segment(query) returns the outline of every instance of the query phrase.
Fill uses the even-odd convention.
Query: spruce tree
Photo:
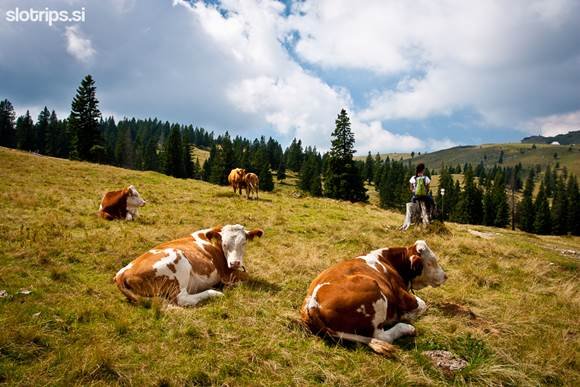
[[[183,148],[180,128],[178,124],[173,124],[170,134],[165,144],[165,154],[166,160],[165,169],[165,173],[171,176],[181,178],[185,176],[185,170],[183,162]]]
[[[366,159],[364,165],[364,171],[362,175],[363,179],[367,181],[368,181],[369,184],[373,181],[374,177],[375,161],[370,151],[369,151]]]
[[[569,209],[568,196],[565,183],[563,178],[558,178],[556,182],[551,210],[551,215],[552,233],[556,235],[566,235],[569,229],[568,218]]]
[[[534,204],[535,210],[534,228],[534,232],[540,234],[551,234],[551,216],[550,209],[547,196],[543,182],[540,184],[540,189]]]
[[[5,99],[2,101],[0,101],[0,146],[11,147],[16,147],[15,117],[15,112],[13,106],[9,100]]]
[[[259,181],[259,189],[262,191],[273,191],[274,187],[273,176],[272,176],[270,163],[268,159],[266,150],[263,148],[258,151],[257,162],[257,166]]]
[[[343,108],[335,121],[336,127],[332,135],[331,142],[332,146],[329,153],[328,168],[325,178],[325,195],[332,198],[346,200],[353,202],[361,201],[366,202],[368,199],[364,186],[363,181],[353,159],[355,138],[350,126],[350,120],[345,110]]]
[[[183,146],[183,150],[182,154],[183,154],[184,176],[186,178],[193,178],[194,176],[194,164],[192,160],[191,150],[191,146],[190,144],[184,136],[183,141],[184,142]]]
[[[286,167],[285,163],[284,158],[281,158],[278,168],[277,173],[277,179],[280,183],[281,182],[286,179]]]
[[[576,236],[580,235],[580,192],[577,178],[571,175],[568,177],[568,181],[566,190],[568,199],[569,207],[568,218],[569,230],[572,234]]]
[[[34,124],[32,119],[28,110],[27,109],[25,115],[19,117],[16,122],[16,132],[17,148],[20,149],[30,151],[34,150],[35,145]]]
[[[534,175],[531,171],[526,181],[525,187],[523,193],[523,197],[521,201],[518,205],[517,215],[518,221],[518,225],[522,230],[530,233],[534,231],[535,208],[533,201],[534,179]]]
[[[51,115],[46,105],[43,110],[39,113],[37,121],[35,127],[35,149],[38,153],[42,154],[46,154],[46,141],[48,129],[49,121]]]
[[[51,156],[59,156],[59,141],[61,126],[59,123],[57,116],[53,109],[48,120],[48,124],[46,134],[46,145],[45,149],[47,154]]]
[[[95,83],[91,75],[87,75],[82,81],[72,102],[71,107],[71,111],[68,123],[71,134],[71,157],[82,160],[95,161],[98,159],[100,150],[98,147],[102,147],[103,140],[102,140],[98,125],[101,114],[98,108],[98,101],[96,97],[96,90]]]

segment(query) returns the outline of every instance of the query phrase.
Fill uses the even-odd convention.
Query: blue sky
[[[348,109],[359,152],[430,151],[456,145],[516,141],[530,134],[552,135],[580,128],[580,2],[572,0],[408,1],[371,0],[363,2],[328,0],[291,2],[239,0],[196,2],[153,0],[50,1],[4,0],[0,4],[0,98],[9,98],[20,114],[29,109],[34,116],[46,105],[62,117],[67,115],[74,92],[84,74],[94,75],[102,114],[123,117],[153,117],[251,137],[260,135],[273,136],[286,145],[294,136],[323,150],[328,148],[335,117],[342,107]],[[85,10],[85,22],[12,22],[5,15],[17,7],[21,10]]]

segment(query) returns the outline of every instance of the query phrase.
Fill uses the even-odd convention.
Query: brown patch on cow
[[[108,220],[119,219],[125,219],[127,214],[127,198],[131,193],[129,189],[125,188],[126,189],[115,191],[106,192],[101,201],[101,208],[98,213],[101,217]]]
[[[243,179],[245,186],[247,199],[249,199],[251,194],[254,193],[256,194],[256,198],[258,198],[259,192],[259,179],[257,175],[253,173],[246,173]]]
[[[231,185],[235,194],[239,189],[239,194],[241,195],[242,194],[242,190],[245,186],[244,176],[246,175],[246,170],[242,168],[234,168],[236,169],[232,169],[228,176],[228,181],[229,185]]]
[[[174,273],[176,273],[176,268],[175,264],[171,263],[166,266]]]

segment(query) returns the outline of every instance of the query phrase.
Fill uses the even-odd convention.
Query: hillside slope
[[[178,180],[156,173],[125,170],[119,168],[43,157],[0,148],[0,255],[0,288],[9,294],[0,298],[0,383],[33,385],[108,384],[156,385],[211,384],[222,385],[309,385],[322,383],[348,385],[445,385],[451,382],[487,385],[579,384],[580,291],[578,284],[578,255],[580,238],[540,237],[501,229],[448,224],[448,232],[397,231],[403,216],[374,206],[295,196],[293,186],[279,185],[273,193],[260,193],[260,202],[237,198],[230,189],[191,180]],[[335,344],[309,335],[295,322],[309,282],[323,269],[340,260],[357,256],[379,247],[411,244],[417,239],[426,239],[450,277],[443,287],[416,292],[431,308],[416,324],[420,335],[397,342],[401,347],[398,359],[384,359],[363,346]],[[245,263],[252,280],[224,290],[226,296],[192,309],[168,308],[156,299],[149,306],[128,303],[110,281],[117,270],[154,245],[204,227],[235,222],[265,229],[264,237],[248,245]],[[137,222],[106,222],[95,215],[102,192],[134,183],[148,203]],[[428,349],[448,349],[470,361],[470,366],[454,376],[446,376],[429,363],[421,352]],[[469,228],[496,233],[491,240],[481,239],[467,232]]]
[[[489,168],[498,163],[502,150],[504,153],[502,166],[512,166],[519,163],[528,168],[540,164],[543,170],[549,164],[553,169],[558,162],[561,167],[566,166],[570,172],[580,177],[580,146],[560,145],[536,144],[534,149],[532,144],[523,144],[511,143],[509,144],[488,144],[473,146],[460,146],[425,154],[417,155],[413,158],[407,157],[402,159],[413,164],[424,162],[429,169],[440,170],[442,165],[450,166],[463,165],[470,162],[474,167],[482,161]],[[385,154],[381,157],[391,156],[391,154]],[[398,153],[395,160],[399,160]]]

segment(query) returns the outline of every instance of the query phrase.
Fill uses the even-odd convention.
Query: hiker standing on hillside
[[[418,200],[424,201],[427,205],[427,209],[430,211],[434,206],[434,202],[432,196],[430,195],[429,188],[431,181],[428,176],[424,176],[425,166],[422,162],[416,166],[416,174],[409,179],[410,190],[413,194],[412,201],[414,203]]]

